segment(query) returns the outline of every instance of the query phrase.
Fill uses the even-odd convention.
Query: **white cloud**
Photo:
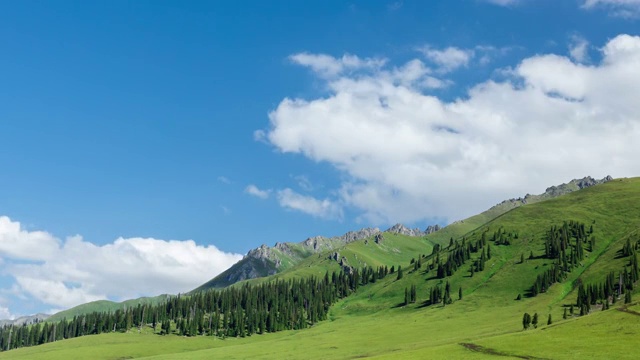
[[[19,223],[4,216],[0,218],[0,257],[5,258],[4,272],[15,279],[15,285],[4,291],[30,296],[46,304],[59,308],[66,308],[90,301],[109,298],[118,300],[161,293],[175,293],[189,291],[223,271],[242,258],[241,255],[222,252],[214,246],[197,245],[194,241],[159,240],[151,238],[119,238],[111,243],[101,246],[85,241],[79,236],[68,237],[64,242],[47,233],[25,231]]]
[[[582,37],[578,35],[573,35],[571,38],[571,42],[569,46],[569,54],[575,61],[580,62],[584,62],[588,61],[589,57],[588,52],[589,48],[589,44],[587,40]]]
[[[13,315],[7,307],[0,306],[0,320],[13,320],[16,318],[15,315]]]
[[[309,192],[314,190],[314,187],[310,180],[306,176],[302,175],[297,175],[299,176],[294,176],[294,178],[297,182],[298,186],[303,190]]]
[[[584,0],[582,7],[586,9],[605,8],[609,10],[611,15],[621,17],[628,18],[632,18],[640,16],[640,0]]]
[[[20,223],[12,222],[7,216],[0,216],[0,256],[5,256],[29,260],[45,260],[57,256],[59,245],[58,240],[48,233],[41,231],[35,231],[29,232],[21,228]]]
[[[265,133],[265,139],[282,152],[299,153],[316,162],[327,162],[342,172],[343,181],[336,199],[329,201],[361,211],[364,219],[375,222],[412,222],[437,217],[451,221],[482,211],[500,200],[528,193],[542,192],[548,186],[586,175],[602,177],[608,174],[619,177],[640,175],[640,164],[635,160],[640,152],[640,104],[635,95],[640,92],[640,37],[621,35],[608,42],[602,50],[603,58],[600,63],[586,66],[559,55],[536,56],[524,59],[510,72],[511,76],[499,82],[489,80],[473,87],[465,97],[449,102],[423,92],[392,77],[393,70],[382,69],[367,76],[345,74],[326,81],[331,93],[325,97],[308,100],[286,98],[269,114],[270,126]],[[289,190],[279,193],[279,198],[301,200],[289,207],[310,213],[323,213],[317,200],[303,198]]]
[[[451,72],[461,67],[466,67],[474,56],[474,50],[462,49],[455,47],[450,47],[440,50],[427,46],[419,50],[424,54],[425,57],[438,66],[438,70],[443,73]]]
[[[380,68],[386,63],[386,59],[370,58],[366,58],[362,59],[356,56],[346,54],[341,58],[337,58],[324,54],[299,53],[290,56],[289,59],[293,62],[297,64],[309,67],[315,72],[324,77],[334,77],[344,72],[363,69],[368,69],[370,70]]]
[[[261,199],[266,199],[269,197],[271,190],[263,190],[259,189],[256,185],[252,184],[249,184],[245,189],[245,193],[257,197]]]
[[[341,219],[343,215],[341,206],[335,202],[328,199],[320,200],[310,196],[302,195],[288,188],[278,191],[277,196],[280,205],[285,208],[302,212],[319,218],[330,219]]]
[[[231,184],[231,180],[224,176],[219,176],[218,175],[217,180],[220,182],[224,184]]]

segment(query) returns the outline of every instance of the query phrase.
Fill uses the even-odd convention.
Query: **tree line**
[[[2,351],[41,344],[88,335],[112,332],[124,332],[134,329],[141,331],[143,327],[150,327],[159,334],[175,333],[184,336],[242,337],[293,329],[303,329],[325,319],[332,304],[356,291],[360,287],[386,277],[390,272],[386,266],[376,267],[366,266],[360,269],[348,268],[319,277],[312,276],[302,279],[279,280],[258,284],[245,284],[218,290],[211,290],[185,295],[174,296],[158,304],[142,304],[109,312],[96,312],[54,322],[47,322],[30,325],[6,325],[0,328],[0,347]]]

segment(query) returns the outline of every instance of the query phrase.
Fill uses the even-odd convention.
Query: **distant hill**
[[[11,320],[0,320],[0,326],[11,325],[29,325],[47,320],[51,315],[39,313],[34,315],[28,316],[24,316]]]
[[[64,311],[62,311],[50,316],[47,320],[50,321],[58,321],[64,319],[71,319],[75,316],[83,314],[87,314],[95,312],[111,312],[120,309],[124,309],[130,307],[134,307],[140,304],[156,304],[165,300],[170,296],[165,294],[154,297],[144,297],[136,299],[127,300],[122,302],[116,302],[105,300],[99,300],[83,304]]]

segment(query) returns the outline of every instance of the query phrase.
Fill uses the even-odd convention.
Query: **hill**
[[[241,281],[273,275],[288,270],[312,255],[341,248],[355,241],[371,238],[381,231],[377,228],[365,228],[358,231],[352,231],[340,236],[329,238],[320,236],[312,237],[298,243],[286,242],[276,243],[274,247],[269,247],[264,244],[257,248],[249,251],[244,258],[222,273],[196,289],[198,291],[214,288],[222,288]],[[410,229],[398,223],[384,232],[416,237],[425,237],[432,244],[446,244],[450,238],[457,238],[499,216],[513,209],[526,204],[531,204],[557,197],[588,187],[604,183],[612,180],[610,175],[598,181],[589,176],[581,179],[574,179],[568,183],[549,187],[544,193],[537,195],[528,194],[523,197],[506,200],[479,214],[463,220],[457,221],[441,229],[439,225],[428,226],[424,231],[417,229]]]
[[[362,263],[381,264],[395,256],[394,247],[409,246],[410,242],[419,248],[407,252],[405,259],[393,258],[404,270],[404,276],[390,274],[369,282],[338,301],[330,308],[328,319],[305,329],[284,331],[243,337],[163,336],[153,335],[150,326],[126,332],[89,336],[3,353],[4,358],[31,358],[45,355],[49,358],[129,358],[148,357],[153,359],[248,358],[416,358],[481,359],[499,356],[509,358],[636,358],[635,340],[640,333],[640,306],[632,300],[637,294],[637,250],[640,244],[640,178],[617,180],[538,203],[520,206],[470,231],[439,249],[428,241],[387,233],[377,242],[368,239],[355,241],[340,252],[339,259],[345,258],[356,266],[356,254]],[[330,251],[313,256],[271,278],[253,280],[249,282],[263,284],[271,280],[303,277],[330,267],[344,270]],[[537,317],[539,323],[523,331],[524,313]],[[366,261],[360,257],[369,254]],[[452,266],[458,260],[461,266]],[[611,274],[616,281],[609,282]]]
[[[157,304],[167,300],[170,296],[165,294],[154,297],[146,297],[128,300],[121,302],[116,302],[105,300],[100,300],[80,305],[64,311],[59,312],[47,318],[49,322],[59,321],[63,319],[71,319],[76,316],[96,312],[112,312],[118,310],[134,307],[138,305],[150,304],[151,305]]]

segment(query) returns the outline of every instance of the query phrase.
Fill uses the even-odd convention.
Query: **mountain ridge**
[[[210,288],[222,288],[240,281],[274,275],[289,268],[312,254],[337,248],[354,241],[372,237],[382,232],[377,228],[365,228],[355,231],[350,231],[341,236],[328,238],[321,236],[310,237],[298,243],[286,242],[278,242],[272,247],[263,244],[259,247],[249,251],[245,257],[231,267],[199,287],[195,291],[204,290]],[[567,183],[548,187],[543,194],[535,195],[527,194],[523,197],[507,199],[497,204],[482,213],[466,219],[455,221],[444,227],[437,224],[429,226],[423,231],[418,228],[411,229],[402,224],[398,223],[388,228],[385,232],[416,237],[423,237],[439,233],[443,229],[462,224],[469,220],[482,215],[478,226],[495,217],[520,206],[545,200],[559,196],[588,187],[598,185],[613,180],[612,176],[608,175],[602,179],[597,180],[590,176],[572,180]],[[435,243],[444,244],[448,239],[445,235],[428,239]],[[459,236],[469,230],[468,226],[462,225],[460,231],[454,231],[451,237]]]

